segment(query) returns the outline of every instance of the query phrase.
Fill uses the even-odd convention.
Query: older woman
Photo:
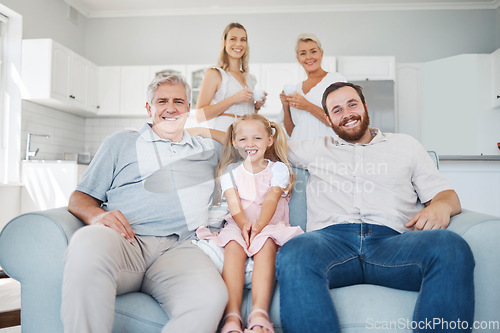
[[[224,30],[222,38],[221,50],[217,66],[211,68],[206,71],[200,90],[196,108],[196,118],[198,122],[210,120],[209,127],[222,131],[226,131],[229,125],[237,118],[245,114],[256,112],[261,108],[265,100],[265,96],[262,100],[254,101],[252,91],[256,84],[256,80],[254,76],[249,73],[248,65],[249,57],[249,48],[247,38],[247,33],[244,27],[238,23],[230,23]]]
[[[323,51],[319,40],[314,34],[303,33],[298,36],[296,47],[296,56],[298,61],[304,69],[307,75],[307,79],[297,84],[295,92],[287,95],[283,92],[279,95],[283,106],[284,118],[284,125],[287,132],[291,139],[296,141],[303,140],[312,139],[323,136],[337,136],[325,121],[325,114],[321,106],[321,102],[324,90],[331,84],[337,82],[346,82],[345,78],[338,73],[328,73],[321,66],[323,55]]]

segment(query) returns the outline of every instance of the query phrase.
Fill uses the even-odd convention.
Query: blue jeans
[[[277,273],[280,291],[280,305],[281,321],[285,332],[340,332],[339,321],[328,289],[358,284],[371,284],[406,290],[419,292],[413,319],[417,322],[441,318],[450,322],[467,321],[472,328],[474,313],[474,286],[473,281],[474,259],[468,244],[456,233],[446,230],[415,231],[401,234],[387,227],[368,224],[339,224],[297,236],[289,241],[278,251],[277,262]]]

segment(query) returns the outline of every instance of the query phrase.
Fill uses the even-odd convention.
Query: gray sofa
[[[22,328],[24,333],[52,333],[63,332],[60,316],[61,296],[61,285],[64,253],[71,235],[84,224],[63,208],[50,210],[22,215],[14,219],[5,227],[0,235],[0,264],[7,274],[21,282]],[[479,325],[489,325],[490,330],[477,329],[476,332],[500,332],[500,289],[498,283],[500,272],[500,218],[469,211],[465,211],[453,218],[449,229],[461,235],[470,244],[476,261],[475,276],[476,311],[475,318]],[[359,285],[331,290],[331,294],[337,308],[343,332],[351,333],[365,331],[378,331],[382,332],[395,331],[401,332],[408,331],[399,324],[411,319],[418,293],[403,291],[372,285]],[[156,301],[148,295],[138,292],[117,296],[116,301],[114,332],[159,332],[168,319]],[[290,212],[291,224],[305,227],[306,215],[305,187],[308,175],[306,171],[296,170],[297,181],[290,204]],[[277,286],[269,314],[277,332],[282,332],[279,313],[279,286]],[[246,317],[251,306],[250,292],[246,289],[243,307],[243,316]]]

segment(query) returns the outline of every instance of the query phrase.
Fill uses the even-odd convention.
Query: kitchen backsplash
[[[31,139],[31,152],[39,148],[37,156],[31,159],[40,159],[53,160],[64,159],[64,153],[77,153],[88,152],[93,156],[100,146],[104,138],[118,131],[125,129],[139,129],[149,117],[139,118],[85,118],[72,114],[50,108],[27,101],[23,101],[22,126],[22,158],[24,159],[26,151],[26,147],[27,133],[49,135],[49,138],[34,136]]]
[[[81,152],[85,151],[85,118],[26,101],[23,101],[22,120],[22,125],[21,158],[24,159],[26,151],[26,147],[27,133],[49,135],[49,138],[36,136],[32,136],[30,150],[34,151],[39,147],[39,152],[33,159],[43,159],[52,160],[63,159],[65,152]]]

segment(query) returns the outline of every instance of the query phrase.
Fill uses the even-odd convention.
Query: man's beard
[[[339,126],[332,124],[332,128],[337,135],[342,139],[348,142],[355,142],[361,139],[368,129],[369,127],[370,119],[368,113],[365,108],[365,112],[363,117],[356,115],[344,120]],[[360,120],[361,124],[356,131],[348,131],[344,130],[343,125],[353,120]]]

